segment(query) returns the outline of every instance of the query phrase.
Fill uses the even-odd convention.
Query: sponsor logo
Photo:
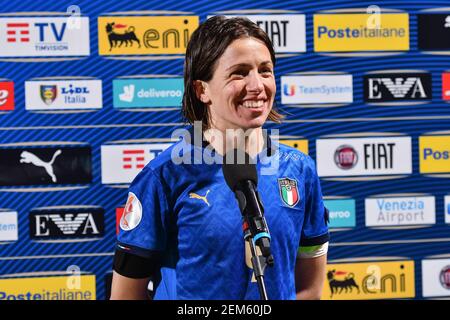
[[[442,74],[442,99],[445,101],[450,101],[450,73],[448,72]]]
[[[386,51],[409,50],[409,18],[408,14],[400,13],[402,14],[380,14],[380,24],[377,28],[368,26],[368,21],[371,21],[371,14],[318,14],[314,15],[314,50],[317,52],[374,51]]]
[[[184,91],[184,84],[182,78],[157,78],[155,79],[115,79],[113,82],[114,99],[113,103],[115,108],[155,107],[180,107]]]
[[[279,143],[287,145],[297,149],[305,154],[308,154],[309,149],[308,146],[308,140],[306,139],[302,139],[298,140],[292,139],[287,140],[283,139],[281,139],[280,138]]]
[[[378,198],[365,198],[365,208],[366,226],[390,226],[413,225],[420,225],[435,224],[435,197],[429,196],[424,197],[400,197]]]
[[[352,75],[306,75],[304,76],[281,76],[281,85],[282,89],[281,98],[282,104],[307,104],[316,103],[320,104],[335,103],[353,103],[353,88]]]
[[[120,221],[123,215],[124,211],[124,207],[119,207],[117,208],[116,209],[116,235],[118,235],[120,231],[119,226],[120,228]]]
[[[296,180],[287,178],[281,178],[283,179],[278,179],[278,184],[279,188],[280,196],[284,204],[290,207],[293,207],[299,202],[300,198]]]
[[[56,110],[79,109],[98,109],[102,107],[102,80],[85,79],[83,80],[66,80],[44,81],[34,80],[25,82],[25,108],[28,110]]]
[[[419,165],[421,173],[446,173],[450,172],[450,136],[420,136],[419,139],[420,165]]]
[[[443,297],[450,296],[450,259],[426,259],[422,260],[422,293],[423,297]]]
[[[99,55],[141,55],[164,54],[184,54],[190,37],[199,24],[199,20],[198,16],[107,16],[98,18]]]
[[[447,265],[441,270],[439,279],[442,286],[446,289],[450,289],[450,265]]]
[[[0,300],[96,300],[96,284],[95,275],[86,275],[76,274],[78,275],[64,276],[38,277],[22,278],[16,278],[0,279]],[[72,285],[75,280],[76,286]]]
[[[334,199],[332,200],[324,200],[324,205],[329,211],[329,228],[351,228],[356,226],[356,208],[354,199]]]
[[[414,261],[397,261],[393,262],[377,262],[342,264],[329,264],[327,267],[327,280],[324,287],[322,299],[327,300],[354,300],[377,299],[408,298],[413,298],[415,295],[414,270]]]
[[[9,111],[14,110],[14,83],[11,81],[2,81],[4,82],[0,82],[0,111]]]
[[[151,144],[139,144],[117,145],[105,145],[101,146],[102,182],[103,184],[126,183],[130,183],[146,164],[153,159],[171,145],[170,143],[153,143]]]
[[[129,231],[135,228],[140,224],[142,217],[142,206],[140,201],[137,196],[133,193],[129,191],[127,202],[125,206],[123,214],[120,221],[120,228],[125,231]]]
[[[249,15],[226,15],[227,18],[243,16],[254,22],[267,33],[272,42],[276,53],[287,53],[306,52],[306,48],[305,15],[300,14],[270,15],[265,15],[251,14]]]
[[[417,14],[418,32],[418,46],[419,50],[450,50],[450,43],[447,41],[450,37],[450,14]]]
[[[204,196],[202,196],[197,193],[189,193],[189,198],[194,199],[200,200],[202,201],[209,207],[210,205],[208,201],[207,197],[210,191],[211,190],[207,190]]]
[[[342,145],[337,148],[335,152],[334,159],[336,165],[340,168],[344,170],[347,170],[353,168],[356,164],[358,160],[358,155],[354,148],[352,146],[348,145]]]
[[[449,224],[450,224],[450,195],[448,195],[444,197],[444,203],[445,218],[445,222]]]
[[[382,73],[378,74],[364,75],[365,102],[392,102],[399,101],[422,100],[428,100],[432,98],[431,81],[431,75],[427,73]]]
[[[0,148],[0,185],[6,186],[23,185],[73,184],[90,183],[92,178],[91,169],[91,148],[88,146],[75,146],[71,147],[65,146],[47,147],[43,147],[31,146],[33,147]]]
[[[0,242],[3,241],[17,241],[18,239],[18,227],[17,212],[15,211],[11,211],[3,209],[0,209]]]
[[[2,30],[0,36],[0,44],[1,50],[0,57],[32,57],[55,56],[87,56],[90,54],[89,39],[89,17],[79,17],[79,28],[72,28],[68,27],[68,19],[65,17],[30,17],[24,18],[2,17],[0,20],[0,30]]]
[[[324,139],[318,139],[316,142],[318,175],[322,177],[335,176],[384,175],[399,174],[412,174],[411,144],[411,137],[375,137],[373,138]]]
[[[47,207],[49,208],[34,209],[29,213],[30,236],[33,239],[52,239],[56,238],[65,239],[81,238],[100,237],[104,235],[104,209],[97,207],[79,207],[75,208],[67,207]]]

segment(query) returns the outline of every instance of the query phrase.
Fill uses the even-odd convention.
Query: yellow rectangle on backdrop
[[[185,54],[187,44],[192,34],[199,24],[199,16],[105,16],[103,17],[98,17],[98,29],[99,55],[141,55],[164,54]]]
[[[409,50],[409,15],[405,13],[397,13],[393,14],[318,14],[314,15],[314,50],[317,52],[368,51],[400,51]]]
[[[95,275],[74,275],[72,276],[31,277],[29,278],[14,278],[0,279],[0,301],[3,300],[96,300],[96,286]]]
[[[280,143],[290,146],[297,149],[302,152],[306,154],[308,154],[309,149],[308,146],[308,140],[304,139],[296,140],[287,139],[285,140],[279,140]]]
[[[356,300],[379,299],[406,298],[411,298],[415,297],[415,288],[414,261],[375,262],[335,264],[327,264],[327,273],[323,292],[322,299],[327,300]]]
[[[419,137],[419,141],[420,173],[450,173],[450,136],[423,136]]]

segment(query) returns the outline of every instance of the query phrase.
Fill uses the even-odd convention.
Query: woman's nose
[[[250,92],[256,92],[258,93],[264,90],[264,87],[261,75],[257,72],[253,72],[248,75],[247,91]]]

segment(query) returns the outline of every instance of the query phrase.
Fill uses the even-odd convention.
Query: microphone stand
[[[244,218],[243,229],[244,227],[244,240],[249,243],[252,256],[251,260],[254,273],[255,277],[257,281],[261,300],[268,300],[268,298],[264,281],[264,272],[267,265],[267,258],[261,255],[258,255],[256,251],[256,247],[249,227],[247,222]]]

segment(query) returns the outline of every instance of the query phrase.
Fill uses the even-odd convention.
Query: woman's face
[[[254,38],[240,38],[231,43],[217,62],[216,69],[211,80],[206,83],[201,99],[209,109],[212,127],[220,130],[241,128],[245,130],[262,126],[266,120],[271,110],[276,92],[276,87],[274,73],[270,52],[262,41]]]

